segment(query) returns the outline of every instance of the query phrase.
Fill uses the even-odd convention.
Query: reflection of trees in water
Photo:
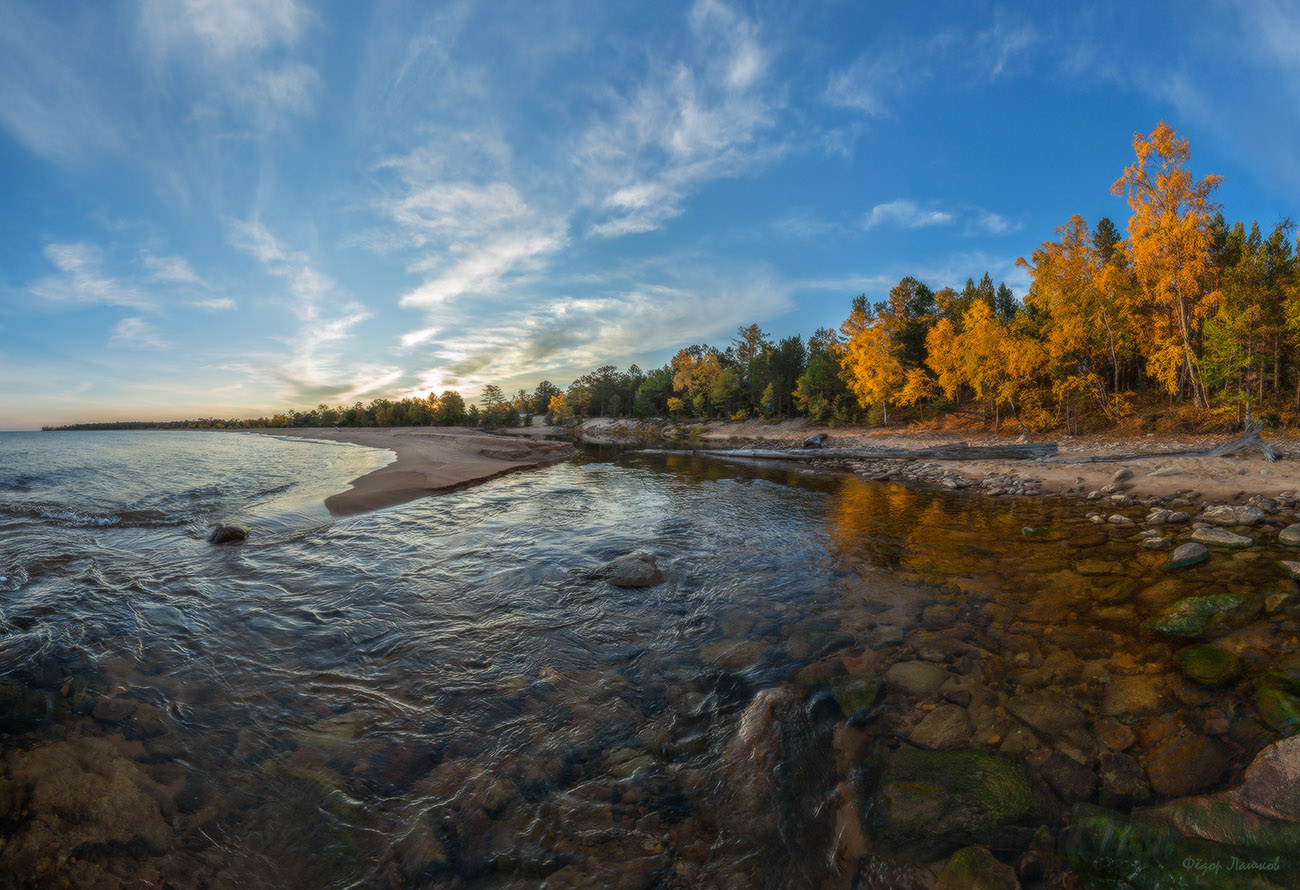
[[[1041,503],[1004,501],[991,503],[986,498],[969,494],[956,495],[846,478],[834,498],[827,518],[831,544],[841,559],[863,561],[874,566],[930,574],[961,574],[1002,565],[1003,561],[1024,556],[1031,548],[1022,541],[1021,528],[1028,523],[1043,523],[1045,511]]]

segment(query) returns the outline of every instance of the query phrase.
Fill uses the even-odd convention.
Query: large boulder
[[[866,832],[882,847],[907,858],[928,862],[964,846],[980,844],[996,850],[1022,848],[1050,808],[1021,763],[1003,755],[972,750],[954,751],[930,751],[902,748],[871,757],[863,766],[863,810]]]

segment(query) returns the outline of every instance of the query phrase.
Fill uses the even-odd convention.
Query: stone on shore
[[[1192,542],[1235,548],[1239,548],[1252,546],[1254,542],[1252,538],[1234,533],[1226,529],[1209,526],[1201,526],[1194,529],[1191,538]]]
[[[1192,566],[1208,560],[1210,551],[1201,543],[1185,543],[1174,549],[1169,559],[1160,567],[1165,570],[1176,570]]]
[[[601,571],[601,575],[613,585],[622,588],[641,588],[655,586],[664,582],[664,576],[651,555],[638,551],[617,558],[609,562]]]
[[[1266,516],[1265,512],[1258,507],[1251,506],[1215,505],[1205,509],[1200,517],[1203,521],[1223,526],[1251,526],[1256,525],[1264,520]]]

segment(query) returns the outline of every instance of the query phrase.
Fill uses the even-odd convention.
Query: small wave
[[[36,504],[19,504],[15,505],[0,505],[0,517],[24,521],[45,523],[67,528],[160,527],[184,525],[186,519],[156,510],[128,510],[102,512],[72,509],[64,506]]]
[[[7,592],[17,591],[26,585],[30,579],[29,573],[22,566],[10,566],[0,570],[0,591]]]
[[[77,527],[103,527],[116,525],[120,523],[120,518],[115,515],[89,515],[63,510],[38,510],[37,515],[41,518],[61,524]]]

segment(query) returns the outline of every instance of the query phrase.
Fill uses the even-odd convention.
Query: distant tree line
[[[963,411],[996,425],[1008,418],[1033,431],[1056,427],[1075,432],[1121,421],[1144,402],[1187,411],[1200,418],[1300,410],[1300,269],[1294,223],[1283,219],[1265,235],[1259,224],[1228,223],[1212,197],[1221,177],[1192,178],[1188,143],[1162,122],[1150,135],[1134,137],[1135,161],[1111,187],[1132,209],[1126,237],[1108,217],[1091,227],[1077,214],[1019,265],[1028,272],[1032,284],[1022,303],[1003,282],[995,287],[989,275],[935,291],[915,277],[903,277],[879,303],[858,295],[840,326],[774,340],[756,324],[740,327],[727,346],[690,345],[659,369],[603,365],[562,389],[548,380],[508,397],[496,384],[485,387],[476,406],[454,391],[393,401],[386,399],[250,419],[201,419],[171,423],[80,424],[59,429],[223,428],[459,425],[489,427],[515,426],[538,414],[559,425],[597,416],[686,420],[806,417],[825,422],[889,422]]]

